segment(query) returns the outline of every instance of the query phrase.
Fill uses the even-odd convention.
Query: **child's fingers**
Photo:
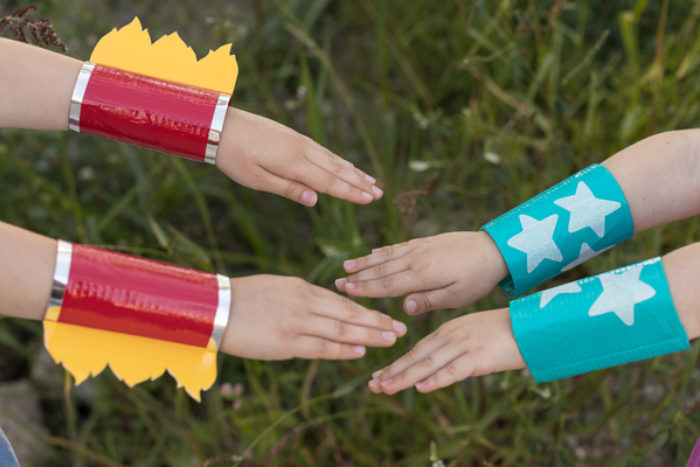
[[[374,328],[385,331],[393,331],[398,337],[402,336],[406,333],[407,329],[406,325],[399,321],[394,320],[387,314],[374,310],[370,310],[360,305],[355,302],[330,291],[319,287],[316,289],[319,299],[318,303],[310,310],[316,315],[343,321],[355,325]]]
[[[343,321],[316,316],[312,318],[306,319],[299,332],[304,335],[314,336],[341,343],[358,344],[376,347],[388,347],[396,343],[397,337],[395,332],[350,324]]]
[[[350,274],[392,260],[399,258],[409,253],[410,249],[408,248],[409,242],[405,242],[376,249],[370,255],[345,261],[343,265],[346,272]]]
[[[393,297],[406,294],[412,292],[417,288],[415,276],[408,270],[407,270],[372,280],[352,282],[345,282],[343,287],[345,292],[350,295],[362,297],[371,297],[375,298],[386,297]]]
[[[316,192],[307,186],[297,182],[288,180],[265,170],[264,180],[264,184],[261,184],[260,189],[274,193],[296,202],[310,207],[316,204],[318,197]]]
[[[448,386],[458,381],[466,379],[474,374],[474,365],[468,355],[462,354],[439,369],[427,378],[414,384],[416,388],[420,393],[425,393]]]
[[[402,371],[390,375],[385,373],[378,378],[382,391],[388,394],[392,394],[412,386],[419,382],[424,380],[446,365],[449,365],[461,352],[462,350],[453,345],[443,345],[420,360],[416,361],[407,367]]]
[[[318,144],[314,143],[316,146],[316,150],[310,152],[307,157],[312,163],[329,172],[335,174],[339,178],[365,192],[372,194],[375,199],[379,199],[383,193],[381,189],[375,185],[376,180],[340,157],[332,153]]]
[[[295,355],[300,358],[313,359],[319,358],[333,360],[357,359],[365,355],[366,349],[363,345],[340,343],[315,336],[299,336],[294,345]]]
[[[423,360],[433,352],[445,345],[445,341],[438,338],[434,333],[427,336],[420,341],[409,351],[401,357],[386,367],[379,370],[373,374],[373,378],[380,381],[388,379],[402,372],[419,361]]]
[[[455,298],[449,287],[455,283],[445,284],[442,288],[418,293],[413,293],[407,296],[404,301],[404,309],[407,314],[411,315],[415,315],[438,309],[454,307],[454,303]]]
[[[298,164],[294,164],[283,174],[278,174],[287,176],[320,192],[328,194],[335,197],[359,204],[366,204],[372,202],[375,198],[374,194],[363,190],[347,182],[338,176],[338,174],[324,169],[308,161],[304,161],[304,163]],[[338,170],[343,170],[342,166],[338,165]]]
[[[355,282],[371,280],[376,280],[386,276],[406,271],[411,269],[411,261],[405,256],[395,260],[391,260],[365,269],[344,278],[346,282]]]

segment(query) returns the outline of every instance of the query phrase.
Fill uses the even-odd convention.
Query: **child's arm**
[[[271,360],[298,357],[307,358],[352,359],[361,357],[365,352],[365,346],[388,347],[407,331],[405,325],[380,312],[369,310],[328,290],[312,285],[298,278],[261,275],[231,279],[231,310],[221,347],[222,351],[239,357]],[[56,257],[56,241],[28,231],[0,222],[0,294],[0,313],[9,316],[42,321],[46,312]]]
[[[390,365],[374,373],[368,387],[374,392],[394,393],[412,386],[421,392],[429,392],[467,378],[501,371],[525,368],[525,362],[514,337],[508,308],[505,308],[466,315],[447,322],[415,345],[413,349]],[[700,275],[700,243],[696,243],[671,252],[663,257],[663,267],[678,317],[689,339],[700,337],[700,290],[697,286],[697,279]],[[632,329],[623,326],[623,330]]]
[[[404,301],[404,308],[410,315],[441,308],[465,306],[489,293],[508,273],[504,259],[490,236],[484,231],[474,232],[457,232],[428,237],[378,249],[368,256],[346,261],[344,267],[349,276],[336,281],[338,289],[354,296],[383,297],[409,294]],[[681,130],[654,135],[622,150],[601,164],[613,175],[626,197],[632,217],[635,231],[640,231],[668,222],[685,218],[700,213],[700,130]]]
[[[228,177],[250,188],[271,192],[310,206],[316,204],[318,191],[360,204],[366,204],[382,196],[382,192],[375,184],[375,180],[348,162],[319,145],[307,137],[271,120],[229,106],[223,129],[216,164]],[[42,130],[67,130],[71,96],[82,61],[19,42],[0,38],[0,59],[3,65],[0,69],[0,128],[20,128]]]

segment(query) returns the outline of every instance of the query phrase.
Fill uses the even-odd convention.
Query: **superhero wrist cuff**
[[[511,302],[510,311],[513,332],[521,352],[534,378],[540,383],[678,351],[689,348],[688,337],[677,315],[660,258],[655,258],[626,267],[536,293]]]
[[[215,360],[228,320],[231,303],[231,292],[228,278],[98,249],[59,241],[52,291],[44,322],[46,347],[57,362],[61,361],[80,383],[86,376],[99,374],[108,363],[116,375],[132,385],[149,378],[154,379],[167,369],[192,396],[198,399],[200,390],[212,385],[216,376]]]
[[[515,297],[557,275],[580,264],[620,242],[631,237],[634,231],[632,216],[623,192],[610,172],[601,165],[594,164],[545,191],[519,206],[493,220],[482,227],[493,239],[507,264],[510,275],[499,284],[509,296]]]
[[[163,37],[152,45],[147,31],[143,31],[136,17],[129,25],[109,33],[98,42],[89,62],[84,63],[77,77],[70,104],[69,127],[74,131],[95,135],[144,147],[202,162],[215,164],[224,121],[237,76],[235,56],[228,54],[230,43],[197,62],[192,51],[175,34]]]

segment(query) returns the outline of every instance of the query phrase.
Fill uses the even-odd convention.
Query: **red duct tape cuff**
[[[223,276],[206,273],[91,247],[59,241],[50,306],[59,307],[58,322],[157,339],[201,347],[208,347],[211,337],[219,348],[228,319],[231,298],[229,280]]]
[[[75,84],[70,106],[69,127],[74,131],[95,135],[144,147],[202,162],[215,163],[219,143],[230,95],[214,91],[176,83],[87,62],[82,67]]]

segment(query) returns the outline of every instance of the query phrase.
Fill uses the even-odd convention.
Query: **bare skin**
[[[294,358],[355,359],[364,356],[367,347],[389,347],[406,333],[406,326],[385,314],[365,308],[328,290],[315,286],[297,278],[268,275],[231,278],[232,303],[229,321],[221,346],[223,352],[239,357],[272,360]],[[0,222],[0,262],[6,267],[0,268],[0,314],[26,319],[41,320],[45,314],[55,265],[56,241],[52,239]]]
[[[384,195],[374,178],[300,133],[264,117],[230,107],[225,120],[216,165],[229,178],[249,188],[274,193],[308,206],[316,205],[319,192],[359,204],[368,204]],[[80,60],[15,41],[0,38],[0,54],[3,64],[0,75],[0,128],[16,128],[63,131],[68,129],[69,106],[74,84],[82,63]]]

